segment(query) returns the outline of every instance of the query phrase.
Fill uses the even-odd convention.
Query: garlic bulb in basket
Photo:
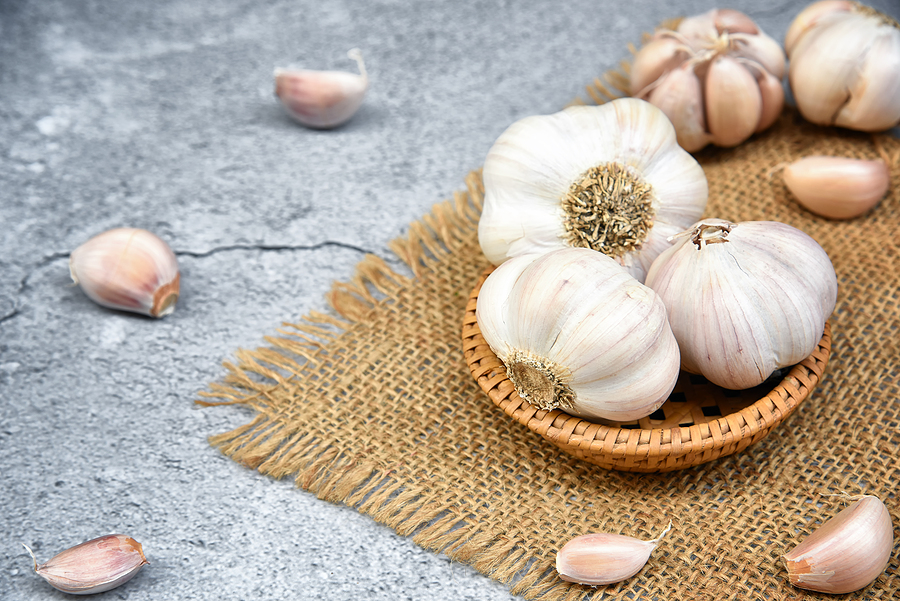
[[[669,322],[680,347],[683,370],[701,374],[716,385],[731,389],[744,389],[760,384],[775,370],[798,363],[814,351],[823,334],[825,323],[835,308],[837,292],[836,274],[827,253],[809,235],[787,224],[763,221],[734,223],[719,219],[704,219],[678,236],[675,244],[655,261],[648,274],[647,284],[661,296],[667,307]]]
[[[900,23],[868,6],[847,0],[826,0],[809,5],[792,21],[785,38],[785,48],[790,59],[789,82],[799,110],[806,119],[819,125],[834,125],[862,131],[879,131],[889,129],[900,122]]]
[[[661,300],[652,290],[638,282],[607,256],[587,249],[567,248],[543,254],[515,257],[504,263],[488,276],[478,295],[476,315],[481,333],[493,351],[506,366],[508,375],[521,397],[539,408],[549,410],[558,408],[576,416],[624,421],[646,416],[663,404],[674,387],[679,373],[679,350],[666,318],[666,309]]]
[[[528,117],[513,124],[499,137],[488,153],[483,170],[485,197],[478,233],[482,251],[491,262],[498,265],[510,257],[570,247],[590,248],[610,256],[641,282],[654,258],[671,244],[666,240],[698,219],[705,209],[708,191],[705,173],[693,157],[677,145],[672,125],[660,110],[646,102],[625,97],[600,106],[574,106],[552,115]]]
[[[714,9],[705,13],[682,20],[675,30],[660,29],[636,55],[630,72],[630,92],[632,96],[646,99],[663,110],[673,123],[680,146],[691,152],[699,150],[710,143],[725,147],[737,146],[754,133],[765,130],[775,122],[783,107],[784,93],[781,83],[785,68],[785,56],[778,43],[759,29],[752,19],[740,12],[729,9]]]

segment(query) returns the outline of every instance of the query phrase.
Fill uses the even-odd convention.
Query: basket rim
[[[609,467],[649,460],[667,464],[673,469],[695,465],[742,450],[763,437],[775,426],[785,420],[809,395],[821,379],[831,352],[831,323],[826,321],[823,335],[816,348],[807,358],[795,365],[769,393],[746,407],[708,422],[686,426],[643,428],[624,427],[599,423],[568,414],[559,409],[549,410],[538,409],[520,397],[503,369],[497,367],[503,365],[484,340],[475,316],[477,297],[486,278],[496,268],[491,265],[484,270],[469,296],[462,328],[463,355],[473,377],[492,402],[517,421],[563,449],[593,463]],[[676,460],[681,460],[691,454],[700,454],[699,460],[682,465],[675,465]]]

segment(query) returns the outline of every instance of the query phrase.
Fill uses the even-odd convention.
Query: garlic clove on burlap
[[[561,578],[565,581],[588,585],[604,585],[623,581],[637,574],[647,563],[652,552],[671,527],[671,522],[660,536],[650,541],[645,541],[625,535],[605,533],[596,533],[581,535],[570,540],[556,553],[556,569]]]
[[[860,498],[823,524],[783,557],[791,584],[800,588],[832,594],[843,594],[862,589],[874,581],[887,567],[890,561],[893,545],[893,529],[890,514],[882,501],[875,496],[867,495]]]
[[[485,192],[484,205],[478,228],[479,243],[486,257],[496,265],[514,256],[575,246],[590,248],[611,256],[641,282],[653,259],[670,244],[667,238],[697,220],[705,208],[708,191],[705,174],[697,161],[677,145],[674,129],[664,113],[647,102],[625,97],[600,106],[574,106],[552,115],[528,117],[511,125],[496,141],[485,160],[483,175]]]
[[[870,160],[825,156],[810,156],[798,160],[785,167],[783,174],[785,184],[801,205],[816,214],[833,219],[850,219],[863,214],[875,206],[886,194],[890,185],[890,170],[883,159]]]
[[[180,290],[180,277],[176,256],[165,242],[149,231],[133,228],[116,228],[102,233],[90,239],[71,253],[69,264],[71,277],[94,302],[106,307],[157,317],[162,317],[174,311]]]
[[[506,261],[488,276],[478,295],[476,317],[481,332],[489,346],[506,367],[508,376],[522,398],[541,409],[559,409],[586,419],[632,420],[648,415],[665,402],[675,385],[679,372],[679,350],[666,319],[666,308],[654,292],[638,282],[609,257],[585,248],[564,248],[547,253],[521,256]]]
[[[799,15],[789,29],[785,41],[790,61],[789,80],[799,111],[808,120],[819,125],[834,125],[862,131],[879,131],[889,129],[900,122],[900,24],[890,17],[860,3],[825,2],[814,4]]]
[[[797,364],[815,350],[836,303],[837,277],[828,255],[815,240],[802,231],[783,223],[767,221],[733,223],[719,219],[703,219],[677,237],[673,246],[659,256],[650,269],[646,283],[658,293],[667,307],[669,322],[680,348],[683,370],[704,376],[713,383],[727,389],[746,389],[762,383],[777,369]]]
[[[747,15],[730,9],[716,9],[682,20],[675,30],[660,29],[636,55],[631,73],[630,90],[633,96],[644,98],[663,109],[675,127],[679,142],[687,151],[694,152],[711,142],[720,146],[735,146],[756,132],[763,131],[774,123],[783,106],[784,96],[781,81],[785,68],[785,55],[778,43],[759,29]],[[670,52],[665,61],[653,60],[663,47],[678,48],[678,52]],[[694,85],[687,77],[687,73],[694,73],[702,84],[699,98]],[[648,63],[655,65],[655,69],[644,67]],[[662,40],[673,40],[665,47]]]
[[[55,588],[66,593],[78,595],[94,594],[110,590],[123,584],[135,576],[143,566],[149,563],[144,555],[141,544],[130,537],[119,534],[113,534],[96,538],[62,551],[46,562],[39,565],[33,552],[26,544],[24,546],[33,559],[35,572]]]
[[[360,108],[368,88],[368,77],[360,50],[353,49],[348,52],[348,57],[356,61],[360,71],[359,75],[348,72],[288,69],[276,69],[274,74],[276,86],[275,91],[287,113],[298,122],[311,128],[324,129],[336,127],[348,121]]]

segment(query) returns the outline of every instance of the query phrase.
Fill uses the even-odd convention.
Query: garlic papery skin
[[[357,49],[353,49],[348,52],[348,56],[357,62],[361,74],[338,71],[328,71],[285,69],[276,69],[274,74],[275,80],[275,92],[286,111],[293,119],[306,126],[318,129],[327,129],[339,126],[348,121],[360,108],[368,88],[369,82],[361,52]]]
[[[496,141],[488,153],[483,170],[485,198],[478,229],[479,242],[486,257],[496,265],[515,256],[575,246],[589,248],[611,256],[640,282],[655,257],[671,244],[666,239],[696,221],[705,209],[708,192],[706,177],[696,159],[677,145],[674,129],[662,111],[645,101],[624,97],[600,106],[574,106],[552,115],[528,117],[511,125]]]
[[[834,125],[862,131],[883,131],[900,123],[900,24],[890,17],[860,3],[826,2],[813,5],[799,15],[789,29],[785,42],[790,63],[789,82],[799,110],[805,119],[819,125]]]
[[[588,585],[604,585],[623,581],[637,574],[647,563],[652,552],[671,527],[671,523],[660,536],[653,540],[645,541],[621,534],[597,533],[581,535],[569,540],[556,554],[556,568],[561,579],[570,582]]]
[[[785,184],[801,205],[814,213],[832,219],[849,219],[862,215],[874,207],[886,194],[890,186],[890,171],[884,159],[870,160],[825,156],[811,156],[797,160],[784,168],[783,175]]]
[[[489,346],[506,367],[508,376],[523,399],[543,410],[559,409],[586,419],[633,420],[650,414],[665,402],[675,385],[679,372],[679,350],[666,319],[666,308],[655,293],[632,277],[609,257],[588,249],[566,248],[539,255],[519,256],[506,261],[487,277],[478,295],[476,317],[481,332]]]
[[[893,528],[889,512],[881,500],[874,496],[863,496],[821,526],[783,557],[791,584],[800,588],[832,594],[844,594],[864,588],[875,580],[887,567],[890,561],[893,545]]]
[[[667,307],[669,322],[680,348],[683,370],[704,376],[715,385],[730,389],[746,389],[762,383],[777,369],[799,363],[814,351],[823,334],[826,321],[834,310],[837,294],[837,277],[828,255],[815,240],[800,230],[780,222],[762,221],[734,223],[719,219],[704,219],[677,237],[674,245],[659,256],[651,268],[646,283],[658,293]]]
[[[119,534],[114,534],[93,539],[61,552],[46,562],[39,565],[31,549],[25,546],[34,561],[34,571],[56,589],[70,594],[83,595],[98,593],[110,590],[123,584],[136,575],[144,565],[149,563],[144,555],[141,544],[130,537]]]
[[[180,276],[176,256],[165,242],[150,232],[142,229],[130,228],[117,228],[102,233],[90,239],[71,253],[69,264],[71,277],[94,302],[106,307],[148,315],[152,317],[163,317],[173,311],[180,292]]]
[[[631,73],[630,90],[632,96],[646,99],[663,110],[672,121],[676,130],[679,144],[690,152],[698,151],[711,142],[720,146],[734,146],[772,125],[783,108],[784,97],[781,80],[785,70],[785,55],[778,43],[759,29],[747,15],[730,9],[716,9],[682,20],[675,30],[660,29],[636,55]]]

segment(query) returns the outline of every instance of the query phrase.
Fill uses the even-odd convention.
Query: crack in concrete
[[[282,252],[316,250],[327,247],[335,247],[350,250],[364,254],[371,252],[354,245],[333,241],[325,241],[311,245],[277,245],[255,244],[238,244],[216,247],[206,251],[174,250],[175,256],[185,256],[197,258],[205,258],[223,252],[243,250],[253,250]],[[15,300],[13,310],[4,315],[0,316],[0,325],[14,318],[20,314],[22,307],[18,300],[27,288],[31,277],[39,270],[53,262],[70,257],[71,252],[57,252],[42,258],[20,281],[14,295]]]

